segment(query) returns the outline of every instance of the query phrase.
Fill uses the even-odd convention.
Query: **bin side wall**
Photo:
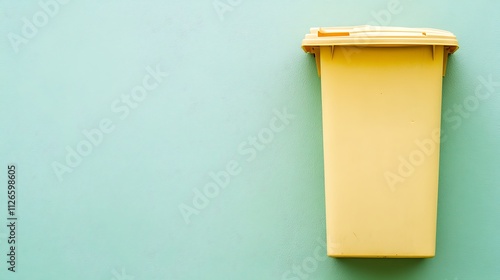
[[[437,46],[434,52],[431,46],[414,47],[369,47],[365,48],[349,47],[335,47],[333,54],[329,46],[320,49],[323,117],[326,210],[328,254],[332,256],[373,257],[434,257],[435,246],[439,157],[439,139],[443,60],[443,48]]]

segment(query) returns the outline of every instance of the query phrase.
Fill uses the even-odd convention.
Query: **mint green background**
[[[11,32],[21,34],[22,20],[41,10],[36,1],[3,1],[0,7],[0,173],[7,174],[7,164],[15,163],[18,170],[18,273],[7,272],[6,255],[6,175],[2,176],[0,196],[0,279],[137,279],[301,279],[286,276],[286,272],[314,255],[316,249],[325,238],[320,84],[313,58],[300,49],[301,40],[311,27],[353,25],[377,23],[374,15],[387,7],[389,1],[231,1],[235,6],[220,19],[210,0],[199,1],[70,1],[15,54],[7,36]],[[436,258],[426,260],[386,259],[328,259],[320,262],[306,279],[500,279],[500,164],[500,87],[460,124],[443,120],[442,127],[448,138],[441,148],[437,248]],[[500,30],[498,1],[421,1],[401,0],[402,12],[392,15],[388,26],[431,27],[452,31],[459,40],[460,50],[450,58],[443,93],[443,112],[462,102],[480,85],[479,75],[500,82]],[[84,139],[81,130],[95,128],[103,118],[110,118],[117,127],[60,183],[50,165],[55,161],[64,162],[66,145],[73,147]],[[240,163],[241,171],[187,226],[180,213],[178,205],[191,202],[194,188],[201,188],[210,181],[209,172],[223,170],[230,159]],[[158,65],[170,76],[122,121],[110,109],[110,104],[142,81],[146,67]],[[239,145],[268,126],[274,111],[285,108],[296,117],[250,163],[238,151]]]

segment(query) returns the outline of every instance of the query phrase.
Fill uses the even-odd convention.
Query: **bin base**
[[[436,255],[403,255],[396,254],[392,255],[348,255],[338,254],[334,254],[332,255],[328,255],[329,257],[338,258],[432,258]]]

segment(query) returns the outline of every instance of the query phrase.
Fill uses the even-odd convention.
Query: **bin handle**
[[[323,30],[325,29],[320,29],[317,34],[318,37],[323,37],[340,36],[350,36],[350,32],[331,31]]]
[[[399,30],[395,28],[393,29],[385,30],[371,29],[367,27],[362,28],[355,28],[352,30],[348,31],[345,29],[334,29],[320,28],[317,32],[317,37],[330,37],[345,36],[349,36],[359,34],[366,36],[369,36],[370,33],[374,34],[378,33],[384,34],[388,34],[388,35],[392,33],[395,37],[404,35],[405,36],[416,36],[420,37],[422,36],[426,37],[428,32],[416,30]]]

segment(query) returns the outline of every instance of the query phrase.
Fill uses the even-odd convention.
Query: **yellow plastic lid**
[[[311,28],[309,33],[302,42],[302,47],[305,52],[311,53],[315,53],[314,47],[325,46],[383,46],[387,47],[396,46],[435,45],[443,45],[448,53],[454,53],[458,48],[458,42],[455,35],[450,32],[438,29],[424,28],[408,28],[398,27],[376,26],[362,25],[364,26],[331,27]]]

